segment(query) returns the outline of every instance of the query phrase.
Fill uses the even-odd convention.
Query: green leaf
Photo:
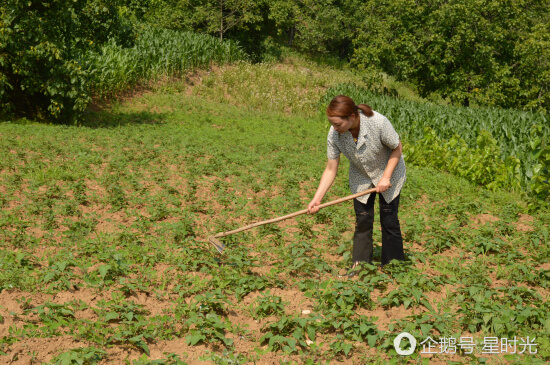
[[[149,356],[150,356],[150,351],[148,347],[148,346],[145,341],[142,340],[136,343],[137,346],[142,348],[145,353]]]
[[[433,326],[428,324],[422,324],[420,325],[422,333],[424,336],[428,335],[429,331],[433,328]]]
[[[55,273],[51,272],[49,272],[44,276],[43,281],[44,283],[48,283],[50,281],[55,277]]]
[[[308,326],[306,330],[307,333],[309,338],[311,341],[315,341],[315,337],[316,333],[315,328],[312,326]]]
[[[378,337],[377,335],[368,335],[367,338],[369,347],[374,348],[376,344]]]
[[[421,301],[420,299],[420,304],[424,305],[425,307],[431,311],[434,311],[433,307],[431,305],[426,299],[422,299]]]
[[[187,337],[187,344],[193,346],[197,344],[198,342],[203,341],[207,338],[203,335],[199,333],[195,333]]]
[[[108,312],[105,317],[105,321],[107,321],[107,322],[112,320],[119,319],[119,314],[115,312]]]
[[[64,271],[67,265],[67,264],[66,260],[65,262],[61,262],[57,264],[57,266],[59,270],[60,271]]]
[[[353,347],[353,345],[348,343],[342,343],[341,345],[345,356],[348,356],[349,353]]]
[[[111,266],[109,265],[103,265],[99,267],[98,270],[103,280],[105,280],[105,278],[108,272],[111,268]]]
[[[71,289],[73,288],[72,284],[69,282],[67,278],[63,277],[62,276],[61,281],[65,284],[66,288]]]

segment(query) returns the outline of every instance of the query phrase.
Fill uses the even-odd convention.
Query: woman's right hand
[[[308,205],[308,214],[313,214],[318,212],[319,210],[318,206],[322,203],[321,202],[316,200],[312,200]]]
[[[308,205],[308,214],[313,214],[318,212],[319,210],[318,206],[320,205],[323,198],[328,190],[332,184],[336,176],[339,163],[339,158],[332,160],[330,158],[327,162],[327,165],[323,173],[320,181],[319,186],[312,200]]]

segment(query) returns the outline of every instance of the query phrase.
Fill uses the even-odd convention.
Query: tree
[[[153,16],[161,26],[172,29],[197,31],[219,36],[222,41],[226,33],[234,28],[244,27],[248,24],[252,24],[261,20],[261,15],[260,6],[265,2],[262,0],[165,0],[162,5],[157,6],[156,12]]]
[[[163,5],[157,5],[148,20],[164,27],[174,29],[195,31],[217,35],[220,39],[229,38],[239,41],[250,54],[261,52],[263,44],[275,41],[308,53],[335,54],[346,59],[352,51],[352,41],[357,33],[362,17],[358,12],[361,0],[157,0]],[[136,2],[153,1],[155,0],[124,0]]]
[[[309,53],[334,54],[346,59],[351,50],[352,40],[356,37],[358,28],[361,23],[362,17],[358,12],[361,2],[356,0],[277,0],[270,3],[269,17],[274,20],[279,34],[286,32],[289,46],[294,46],[303,51]]]
[[[544,0],[479,0],[429,1],[397,0],[389,2],[382,0],[370,0],[364,4],[362,13],[367,15],[356,39],[353,63],[360,68],[377,67],[401,80],[408,80],[416,84],[421,96],[442,95],[455,103],[467,106],[474,100],[477,104],[515,107],[526,104],[518,96],[525,81],[520,71],[521,58],[526,56],[530,51],[518,46],[523,40],[528,39],[541,14],[548,13],[548,6]],[[520,49],[526,51],[522,56]]]
[[[519,80],[519,92],[518,97],[526,108],[532,109],[550,111],[550,22],[546,21],[533,27],[532,32],[523,35],[517,44],[514,51],[518,62],[515,73]]]
[[[87,88],[88,72],[80,62],[81,56],[84,52],[94,49],[110,37],[117,37],[122,43],[131,41],[131,28],[124,25],[118,15],[117,2],[102,0],[52,0],[48,1],[26,0],[4,0],[0,8],[0,112],[13,112],[28,116],[36,116],[55,119],[75,117],[85,109],[90,99]]]

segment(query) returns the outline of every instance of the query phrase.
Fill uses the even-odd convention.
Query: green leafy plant
[[[362,315],[360,315],[354,318],[334,309],[329,311],[322,324],[323,327],[333,331],[342,332],[344,339],[362,342],[367,342],[370,347],[374,347],[377,342],[381,339],[384,333],[383,331],[378,330],[377,326],[373,323],[373,318]]]
[[[255,299],[256,304],[252,306],[251,310],[254,318],[262,318],[273,315],[279,315],[284,313],[285,304],[280,296],[271,295],[269,290],[264,293]]]
[[[73,289],[74,285],[70,280],[75,278],[75,274],[71,271],[71,267],[78,266],[73,260],[63,261],[51,262],[44,275],[43,280],[42,278],[44,284],[50,284],[49,287],[50,290],[69,290]]]
[[[547,325],[543,319],[542,312],[546,306],[545,304],[538,307],[534,307],[522,305],[510,306],[505,303],[496,302],[499,293],[494,291],[488,290],[480,286],[474,286],[463,290],[456,296],[456,300],[461,303],[458,313],[463,316],[462,324],[464,328],[473,333],[481,330],[485,333],[491,333],[503,337],[513,336],[517,323],[529,323],[530,328],[534,330],[541,328]]]
[[[200,313],[204,314],[213,313],[220,315],[226,315],[229,307],[231,303],[223,293],[220,289],[216,289],[216,290],[197,295],[189,305],[188,307],[188,311],[196,313]]]
[[[222,321],[220,317],[214,313],[197,313],[191,312],[189,319],[186,320],[185,324],[189,329],[189,334],[186,338],[187,344],[193,346],[200,342],[213,343],[222,343],[226,346],[229,347],[233,346],[233,340],[226,337],[225,332],[231,330],[231,323],[227,321]]]
[[[318,298],[320,308],[332,309],[342,311],[343,313],[347,313],[359,307],[367,308],[371,308],[373,303],[370,297],[370,292],[371,288],[364,283],[358,281],[353,283],[329,280],[319,284],[319,290],[310,291],[305,295]]]
[[[235,353],[224,348],[224,351],[220,354],[215,353],[211,352],[207,352],[205,355],[200,358],[203,361],[211,361],[215,364],[222,365],[237,365],[250,363],[254,359],[249,356],[246,356],[240,353]]]
[[[93,286],[100,286],[113,284],[118,277],[128,275],[131,271],[131,270],[126,259],[125,259],[118,254],[114,254],[110,259],[109,263],[98,266],[96,270],[92,272],[84,274],[84,280],[88,285]]]
[[[310,341],[315,341],[316,332],[319,325],[315,316],[311,316],[307,318],[289,317],[283,315],[280,319],[263,326],[262,331],[266,333],[259,339],[260,343],[267,342],[268,348],[271,351],[281,350],[290,353],[299,351],[297,345],[307,349],[306,334]]]
[[[548,204],[550,197],[550,143],[548,143],[548,139],[545,135],[543,125],[534,125],[531,130],[531,140],[529,144],[532,159],[536,162],[531,172],[527,175],[531,175],[530,188],[533,194],[541,203]]]
[[[330,348],[335,355],[343,354],[343,355],[347,357],[350,353],[353,348],[353,344],[350,343],[346,341],[344,336],[342,335],[338,335],[334,338],[336,339],[329,344]]]
[[[293,243],[286,247],[285,259],[281,263],[282,266],[286,268],[291,275],[296,275],[329,272],[332,273],[333,269],[330,265],[312,250],[311,246],[304,241],[298,241],[300,242]]]
[[[386,308],[403,305],[406,310],[410,306],[414,307],[418,307],[419,305],[423,305],[428,308],[431,308],[431,306],[427,300],[427,297],[423,294],[421,290],[416,288],[412,288],[402,287],[402,288],[390,291],[388,294],[378,300],[378,303]]]
[[[48,364],[55,365],[89,365],[96,364],[102,360],[106,356],[106,352],[100,349],[93,347],[81,347],[64,352],[54,357]]]

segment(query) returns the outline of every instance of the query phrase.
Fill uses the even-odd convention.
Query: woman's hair
[[[349,96],[339,95],[334,97],[328,106],[326,112],[328,117],[336,117],[347,118],[353,114],[356,116],[358,115],[359,108],[366,116],[371,117],[374,115],[372,108],[368,105],[364,104],[355,105],[355,103]]]

